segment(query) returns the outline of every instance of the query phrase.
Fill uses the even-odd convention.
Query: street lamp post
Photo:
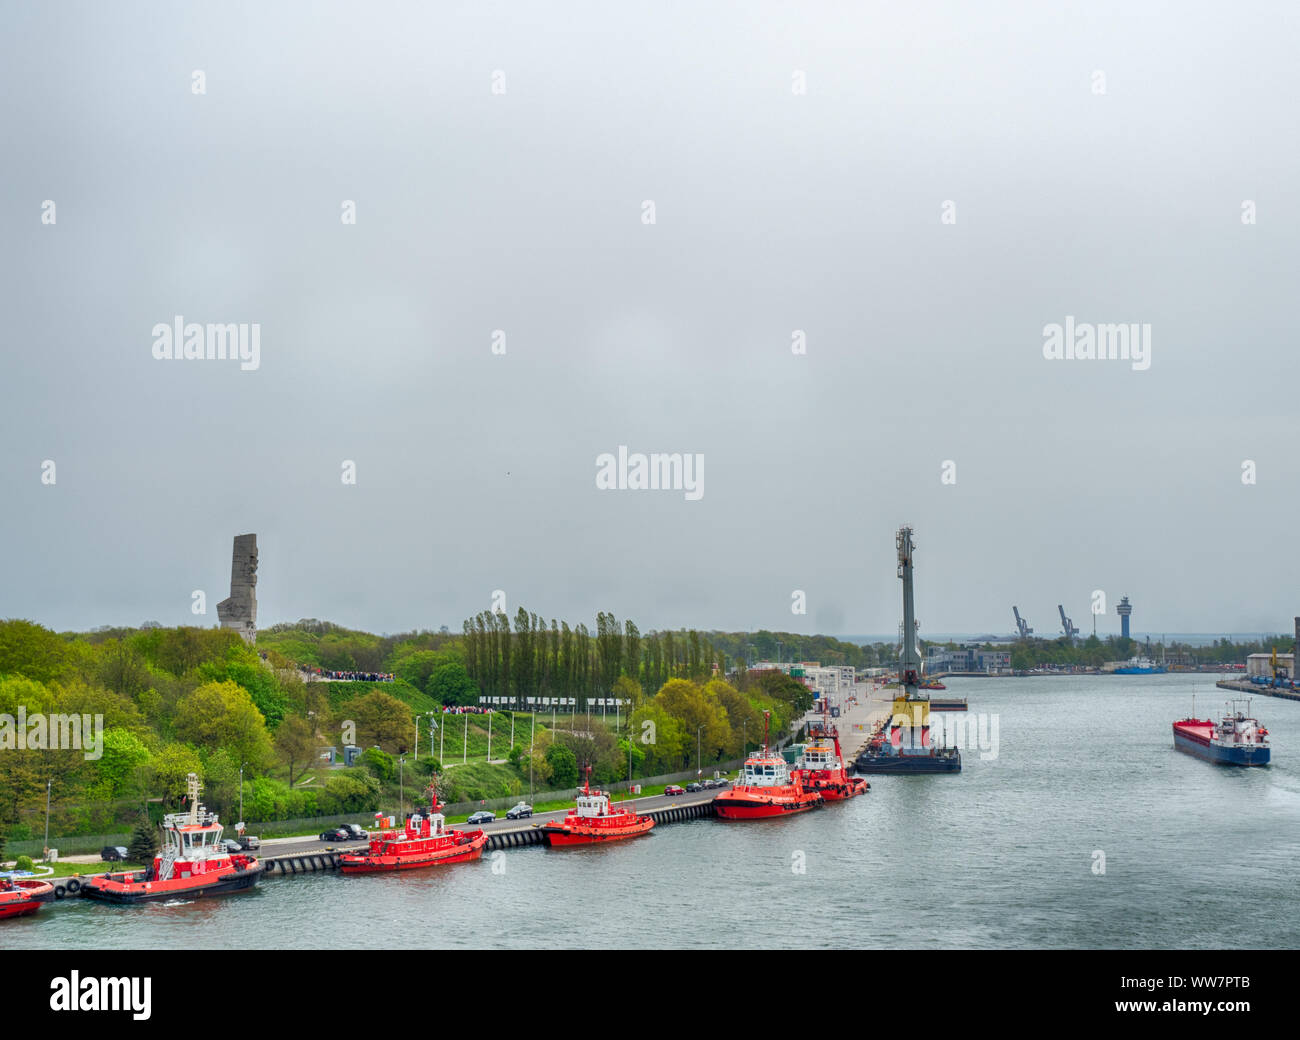
[[[703,723],[697,727],[697,777],[702,776],[701,747],[701,734],[703,727]]]
[[[463,744],[463,764],[467,762],[467,746],[468,724],[468,713],[466,713],[464,717],[465,722]]]
[[[399,818],[404,818],[404,756],[399,758]]]
[[[439,725],[440,741],[440,752],[439,757],[440,763],[445,761],[445,724]]]
[[[492,713],[489,713],[489,725],[487,749],[487,761],[491,763],[491,736],[493,717]]]
[[[243,801],[243,775],[245,763],[241,763],[239,777],[240,775],[240,781],[239,785],[240,789],[239,816],[239,822],[243,824],[243,813],[242,809]]]
[[[44,857],[48,862],[49,852],[49,824],[51,797],[52,778],[47,778],[47,800],[45,820]]]

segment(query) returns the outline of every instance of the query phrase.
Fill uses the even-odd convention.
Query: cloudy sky
[[[1010,631],[1012,603],[1048,633],[1060,601],[1086,630],[1091,595],[1133,601],[1135,628],[1160,632],[1287,630],[1299,609],[1292,539],[1300,512],[1296,438],[1300,15],[1280,4],[741,4],[472,3],[450,4],[6,4],[0,14],[0,262],[4,389],[0,420],[0,614],[65,629],[110,624],[215,622],[235,533],[260,536],[260,624],[314,616],[376,631],[458,624],[504,590],[507,606],[590,623],[602,608],[642,625],[889,633],[900,614],[893,533],[903,521],[915,527],[919,615],[924,631]],[[704,492],[598,489],[596,458],[619,449],[704,455]],[[154,358],[155,325],[183,322],[258,324],[260,363]],[[1152,362],[1044,358],[1045,325],[1149,323]],[[192,591],[207,592],[208,616],[191,615]],[[807,614],[791,614],[793,591],[806,593]]]

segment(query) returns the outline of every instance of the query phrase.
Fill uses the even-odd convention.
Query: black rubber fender
[[[80,893],[82,886],[80,881],[74,878],[68,881],[66,886],[66,890],[69,895],[76,895]]]
[[[60,900],[66,898],[67,892],[65,886],[61,884],[57,884],[55,887],[55,898]]]

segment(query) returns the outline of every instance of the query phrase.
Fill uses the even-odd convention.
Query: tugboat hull
[[[37,912],[43,903],[54,900],[55,887],[48,882],[36,881],[18,881],[12,890],[0,892],[0,919],[25,916]]]
[[[822,797],[795,799],[751,799],[722,796],[715,799],[713,803],[717,817],[727,820],[740,820],[765,819],[790,815],[822,808],[825,803]]]
[[[82,886],[82,894],[87,898],[118,904],[134,904],[161,899],[184,898],[196,898],[229,894],[251,889],[259,881],[264,869],[261,863],[256,861],[244,869],[221,874],[211,878],[200,875],[160,882],[130,881],[113,880],[135,875],[108,875],[91,878]]]
[[[460,846],[452,846],[428,853],[376,855],[365,853],[346,854],[340,857],[340,869],[343,874],[364,874],[385,873],[472,861],[481,858],[488,838],[480,831],[477,836]]]
[[[655,821],[649,817],[639,817],[637,823],[615,827],[567,827],[558,823],[551,823],[541,828],[546,844],[551,847],[563,847],[604,843],[636,837],[647,833],[653,828]]]

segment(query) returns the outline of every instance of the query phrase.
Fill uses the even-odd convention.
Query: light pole
[[[464,716],[465,724],[464,728],[463,749],[463,764],[467,762],[467,745],[468,723],[468,712]]]
[[[489,724],[487,750],[487,761],[491,763],[491,735],[493,718],[493,714],[489,711]]]
[[[399,758],[399,818],[404,819],[404,756]]]
[[[47,800],[45,820],[44,857],[48,862],[49,852],[49,828],[50,806],[52,778],[47,778]]]
[[[529,800],[531,805],[534,790],[533,786],[534,782],[533,773],[533,756],[535,732],[535,712],[530,715],[531,721],[529,758],[530,786],[530,796]]]
[[[243,775],[245,763],[241,763],[239,775],[240,779],[239,784],[240,791],[239,812],[239,821],[242,826],[243,820],[243,813],[242,809],[243,801]]]
[[[440,763],[445,762],[445,757],[444,753],[445,747],[445,725],[439,725],[440,741],[440,752],[439,757]]]
[[[701,734],[703,727],[703,723],[697,727],[697,777],[702,776],[701,749]]]
[[[742,753],[742,758],[747,756],[747,719],[743,720],[742,731],[744,738],[744,747]]]

